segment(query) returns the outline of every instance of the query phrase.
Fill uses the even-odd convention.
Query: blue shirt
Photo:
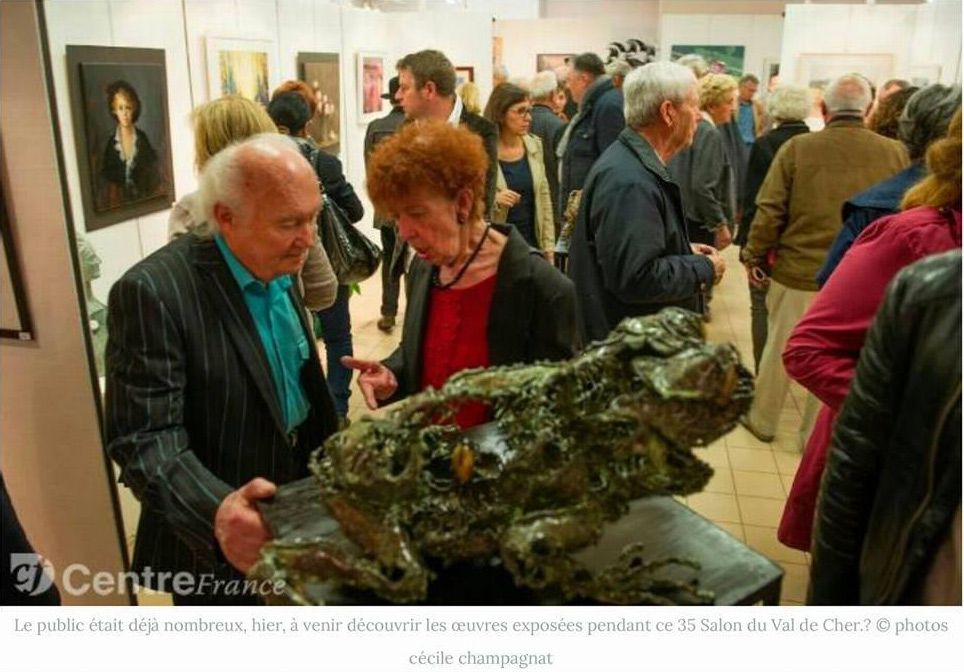
[[[740,100],[739,105],[738,118],[737,120],[741,138],[745,144],[753,144],[755,141],[755,125],[752,101],[746,102]]]
[[[288,297],[288,290],[292,284],[291,276],[283,276],[266,283],[256,278],[241,264],[218,233],[215,237],[216,243],[239,286],[250,314],[255,324],[271,369],[276,392],[286,431],[290,433],[304,421],[308,414],[310,406],[300,382],[301,368],[309,358],[309,344],[295,307]]]

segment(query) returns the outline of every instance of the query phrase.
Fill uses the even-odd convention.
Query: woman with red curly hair
[[[429,387],[439,388],[453,373],[471,368],[569,358],[574,352],[576,333],[574,289],[572,283],[526,243],[517,230],[485,222],[483,213],[488,158],[480,138],[469,130],[438,122],[409,123],[376,147],[367,164],[367,186],[374,207],[397,221],[398,235],[417,254],[408,271],[406,312],[400,347],[382,362],[343,358],[342,363],[360,371],[358,383],[368,406],[373,409]],[[475,403],[458,409],[454,421],[464,429],[487,420],[486,408]]]

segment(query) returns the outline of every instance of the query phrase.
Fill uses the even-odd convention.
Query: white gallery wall
[[[935,0],[931,3],[914,5],[828,5],[812,4],[787,6],[781,58],[781,82],[807,84],[800,60],[801,54],[892,54],[893,70],[890,76],[908,79],[934,71],[934,65],[940,68],[939,82],[946,83],[960,82],[962,13],[960,0]]]
[[[631,3],[633,10],[623,14],[611,13],[600,13],[588,16],[523,20],[499,20],[494,23],[494,35],[503,39],[503,62],[512,77],[518,76],[531,77],[536,73],[536,54],[595,52],[605,59],[609,42],[635,38],[651,45],[656,44],[659,27],[659,3],[654,0],[644,0]]]
[[[327,0],[183,0],[101,0],[45,0],[53,76],[65,149],[66,170],[73,216],[80,232],[85,229],[66,67],[66,45],[154,48],[165,50],[175,192],[178,198],[196,189],[190,110],[209,99],[206,42],[207,37],[272,41],[274,65],[270,83],[272,89],[284,80],[297,78],[296,56],[299,51],[341,53],[341,159],[348,178],[366,206],[366,217],[358,226],[370,236],[378,237],[371,227],[371,208],[364,189],[363,143],[366,124],[358,123],[356,54],[361,51],[384,54],[387,78],[394,74],[394,63],[405,54],[430,47],[444,51],[456,65],[471,65],[486,97],[491,87],[491,51],[492,21],[490,13],[469,11],[384,13],[339,6]],[[167,242],[167,210],[108,226],[86,235],[103,261],[100,277],[93,284],[95,295],[105,301],[110,287],[129,267]]]

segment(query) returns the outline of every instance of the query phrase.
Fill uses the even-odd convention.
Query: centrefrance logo
[[[31,596],[39,595],[50,589],[56,577],[62,591],[68,595],[81,596],[93,593],[102,596],[113,594],[127,594],[131,585],[136,593],[142,586],[151,588],[157,591],[185,596],[200,595],[229,597],[283,595],[285,588],[284,580],[231,578],[220,578],[210,573],[193,574],[185,571],[172,572],[164,571],[157,572],[147,566],[136,572],[92,571],[88,566],[81,563],[74,563],[67,566],[59,574],[51,562],[36,553],[11,553],[10,558],[10,571],[14,587],[19,591]]]
[[[12,576],[14,586],[17,590],[30,596],[40,595],[50,589],[53,584],[53,578],[55,571],[52,563],[40,555],[33,553],[10,553],[10,572]]]

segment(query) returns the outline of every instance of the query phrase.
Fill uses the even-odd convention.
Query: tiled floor
[[[707,448],[702,456],[717,471],[705,491],[681,500],[695,510],[784,567],[783,602],[789,605],[801,604],[805,600],[808,572],[808,554],[785,547],[776,539],[776,531],[789,487],[800,459],[799,426],[801,422],[805,395],[801,387],[793,385],[785,405],[776,441],[771,444],[762,443],[740,427]],[[749,305],[744,272],[738,261],[736,248],[732,247],[724,252],[728,268],[722,283],[715,289],[713,319],[707,330],[709,340],[731,342],[739,349],[748,368],[753,368]],[[375,327],[379,317],[380,283],[376,276],[363,284],[360,295],[353,296],[351,306],[355,357],[380,359],[388,355],[397,345],[401,330],[401,319],[392,334],[385,335]],[[358,390],[354,388],[350,402],[350,417],[357,418],[367,411]]]

